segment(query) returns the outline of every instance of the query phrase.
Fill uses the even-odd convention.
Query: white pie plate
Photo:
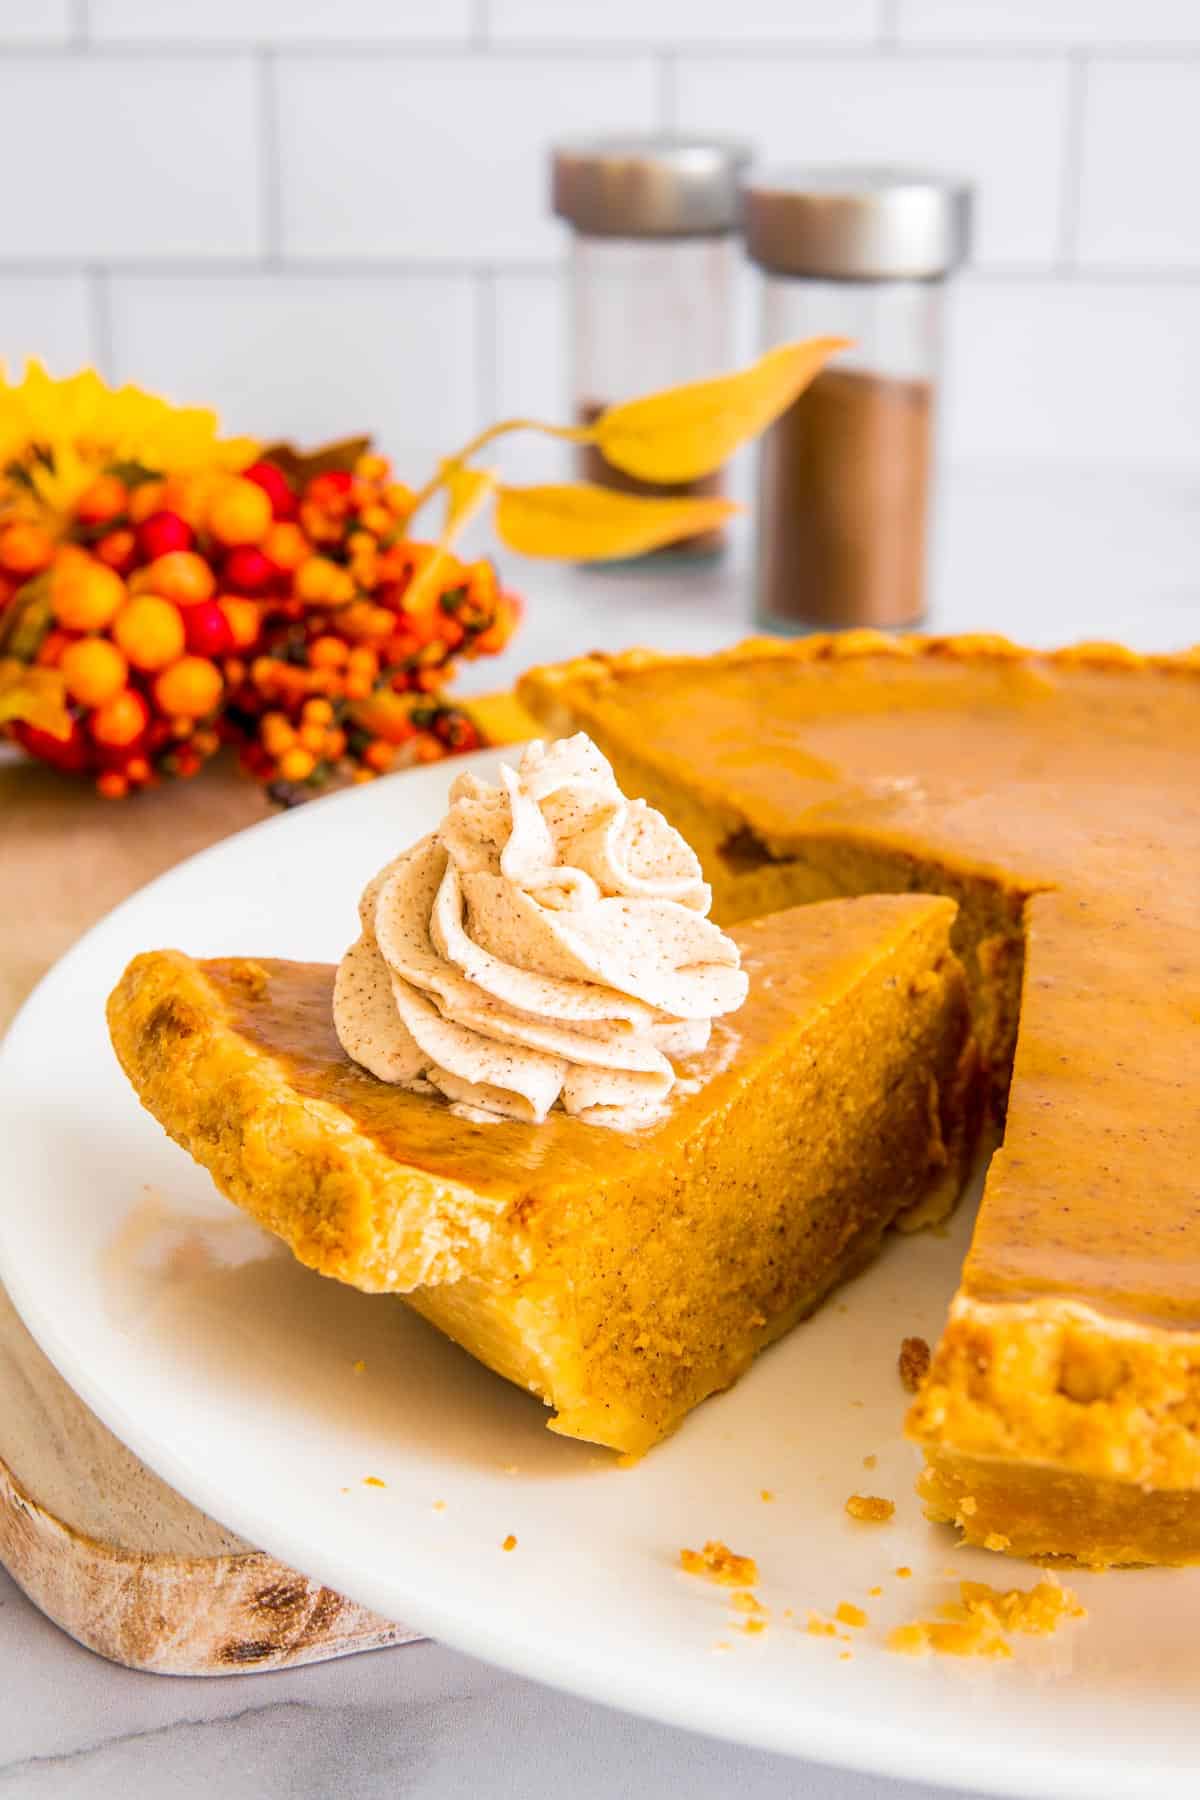
[[[1044,1639],[1016,1638],[1011,1663],[901,1658],[883,1646],[888,1629],[955,1597],[957,1576],[1030,1586],[1039,1570],[957,1546],[950,1532],[925,1524],[912,1489],[919,1459],[899,1434],[905,1401],[895,1370],[902,1335],[936,1336],[967,1239],[969,1206],[949,1233],[893,1242],[877,1265],[636,1468],[546,1433],[543,1406],[478,1366],[389,1297],[368,1297],[310,1274],[219,1197],[208,1179],[138,1106],[108,1046],[102,1004],[128,958],[147,947],[335,959],[354,932],[356,896],[370,873],[442,815],[448,773],[435,766],[318,803],[250,830],[185,863],[129,900],[68,953],[27,1003],[0,1054],[0,1274],[31,1331],[68,1381],[142,1459],[196,1504],[262,1547],[368,1606],[487,1660],[609,1704],[722,1737],[839,1765],[1006,1795],[1121,1796],[1191,1791],[1200,1774],[1200,1572],[1143,1571],[1071,1578],[1091,1616]],[[715,1537],[758,1560],[770,1628],[748,1636],[725,1591],[679,1572],[678,1549]],[[864,1607],[870,1624],[829,1639],[803,1630],[810,1607],[829,1615],[842,1600]],[[843,1502],[856,1489],[896,1498],[896,1521],[875,1527],[850,1520]]]

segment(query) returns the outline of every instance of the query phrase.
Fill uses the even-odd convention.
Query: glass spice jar
[[[885,167],[766,171],[749,177],[743,191],[743,221],[748,255],[764,272],[761,325],[763,348],[818,334],[853,339],[770,429],[760,447],[757,517],[756,610],[759,622],[771,630],[852,627],[906,627],[920,622],[925,610],[928,529],[933,488],[936,394],[941,361],[944,281],[966,255],[970,225],[970,190],[936,175]]]
[[[739,177],[751,158],[747,146],[734,142],[674,136],[589,139],[557,146],[552,153],[553,211],[572,226],[570,339],[574,411],[578,423],[589,424],[609,406],[654,390],[722,373],[734,360],[736,252]],[[718,494],[723,490],[721,472],[692,482],[670,485],[645,483],[614,468],[593,445],[579,447],[580,478],[626,492],[664,497]],[[677,541],[637,561],[661,564],[714,555],[722,548],[725,533],[718,529]]]

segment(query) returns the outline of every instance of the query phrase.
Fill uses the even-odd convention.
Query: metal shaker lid
[[[552,152],[552,204],[554,212],[585,234],[621,237],[661,237],[713,235],[730,231],[738,225],[738,178],[752,159],[749,147],[737,141],[677,134],[585,139],[556,145]]]
[[[884,166],[765,169],[748,174],[742,187],[742,216],[748,255],[770,272],[837,280],[928,279],[946,275],[963,261],[969,248],[972,192],[968,183],[931,172]]]

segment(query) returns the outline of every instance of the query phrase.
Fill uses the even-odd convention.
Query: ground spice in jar
[[[835,368],[824,371],[770,430],[763,442],[760,475],[759,616],[799,625],[897,627],[918,623],[924,612],[925,545],[933,439],[933,390],[930,382]]]
[[[597,445],[587,444],[578,447],[578,466],[580,479],[624,493],[657,498],[689,498],[719,496],[724,492],[723,471],[687,482],[662,484],[647,482],[619,470],[606,459]],[[685,536],[648,553],[637,560],[698,557],[716,554],[724,547],[727,535],[724,527],[716,526],[706,531]],[[589,401],[580,404],[577,413],[578,424],[590,427],[607,409],[606,405]]]

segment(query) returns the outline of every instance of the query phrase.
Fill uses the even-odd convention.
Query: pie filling
[[[1101,1563],[1200,1560],[1200,1375],[1192,1374],[1200,1323],[1200,814],[1200,655],[1142,659],[1111,645],[1038,655],[995,639],[894,639],[856,633],[794,642],[761,641],[707,660],[632,654],[531,672],[520,697],[554,730],[587,729],[598,741],[627,791],[647,796],[697,848],[721,922],[834,896],[870,892],[939,892],[959,904],[952,942],[963,962],[1003,1145],[993,1160],[958,1302],[908,1426],[930,1458],[923,1488],[933,1517],[954,1520],[974,1542]]]

